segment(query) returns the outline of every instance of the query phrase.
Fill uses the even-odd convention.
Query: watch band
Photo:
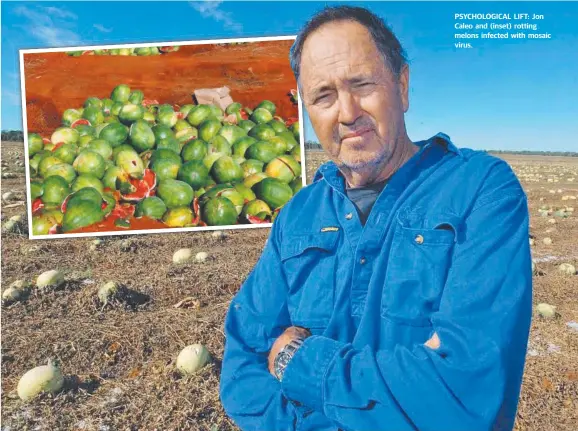
[[[304,341],[304,338],[296,338],[287,343],[283,348],[277,355],[275,359],[274,366],[274,370],[276,378],[281,381],[285,370],[289,362],[294,355],[296,351],[300,348]]]

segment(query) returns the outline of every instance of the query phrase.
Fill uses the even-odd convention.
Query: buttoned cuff
[[[323,412],[324,384],[325,376],[338,351],[343,347],[341,343],[332,339],[320,336],[311,336],[304,340],[303,344],[296,352],[289,362],[284,372],[281,384],[283,392],[287,398],[298,402],[320,412]]]

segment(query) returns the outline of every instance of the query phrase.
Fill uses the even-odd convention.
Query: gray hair
[[[377,48],[381,54],[385,63],[393,74],[398,76],[407,62],[406,54],[399,41],[382,19],[365,8],[349,6],[336,6],[334,7],[326,7],[311,18],[301,30],[290,50],[290,63],[297,81],[299,82],[301,58],[302,51],[305,41],[309,35],[320,27],[325,24],[338,21],[354,21],[364,26],[370,33]]]

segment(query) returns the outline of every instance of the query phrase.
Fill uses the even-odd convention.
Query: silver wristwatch
[[[304,341],[304,338],[296,338],[298,339],[293,339],[287,344],[283,348],[276,356],[274,362],[274,369],[275,377],[280,381],[282,380],[283,374],[289,362],[292,358],[297,350],[300,348]]]

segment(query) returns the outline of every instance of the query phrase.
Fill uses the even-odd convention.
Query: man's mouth
[[[349,132],[341,136],[342,141],[346,139],[359,137],[372,130],[371,128],[365,128]]]

